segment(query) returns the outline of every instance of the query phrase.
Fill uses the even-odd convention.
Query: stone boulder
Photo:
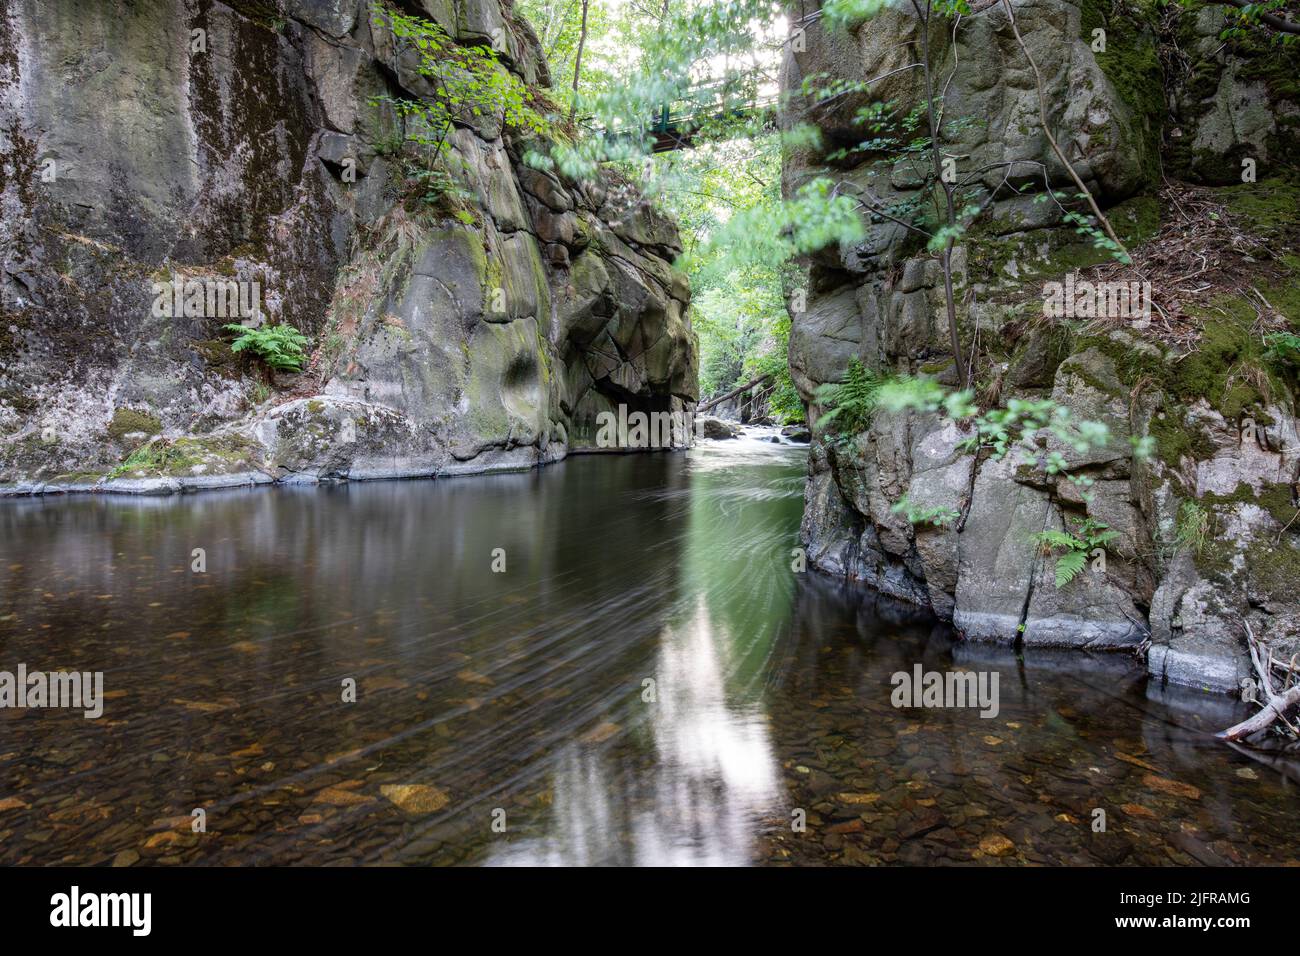
[[[739,428],[735,423],[709,416],[700,416],[695,419],[696,434],[702,438],[712,440],[724,440],[737,438],[739,434]]]

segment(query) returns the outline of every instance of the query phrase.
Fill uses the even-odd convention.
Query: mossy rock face
[[[232,352],[228,341],[221,339],[209,339],[192,343],[192,348],[202,359],[208,367],[219,374],[233,378],[239,377],[239,369],[240,365],[239,356]]]
[[[1213,455],[1216,447],[1211,438],[1202,431],[1189,423],[1182,406],[1175,402],[1166,402],[1164,408],[1153,416],[1149,425],[1149,435],[1156,441],[1156,455],[1166,464],[1177,470],[1186,459],[1205,460]]]
[[[1107,212],[1107,216],[1120,239],[1129,247],[1153,239],[1159,231],[1161,223],[1161,203],[1155,196],[1144,195],[1135,197],[1116,206]]]
[[[1293,178],[1300,168],[1300,52],[1295,47],[1271,42],[1273,36],[1268,29],[1251,30],[1244,36],[1224,40],[1219,36],[1227,23],[1224,6],[1208,5],[1178,11],[1173,39],[1188,65],[1174,80],[1166,168],[1181,178],[1213,184],[1241,183],[1244,159],[1254,160],[1259,178],[1281,174]]]
[[[1235,507],[1244,504],[1254,504],[1266,511],[1273,520],[1296,535],[1300,535],[1300,520],[1296,520],[1297,510],[1292,485],[1278,483],[1267,483],[1258,489],[1246,482],[1241,482],[1232,494],[1205,494],[1202,500],[1206,505]],[[1295,581],[1300,587],[1300,577]]]
[[[0,24],[0,51],[14,95],[3,101],[7,256],[6,304],[22,299],[0,324],[0,430],[6,435],[54,432],[58,438],[0,444],[0,485],[113,468],[148,435],[156,438],[129,467],[154,473],[217,465],[157,437],[183,423],[197,436],[255,429],[274,410],[250,407],[254,371],[223,339],[219,316],[155,316],[153,284],[183,277],[258,282],[265,319],[299,328],[316,348],[310,366],[292,382],[291,395],[316,401],[274,419],[305,444],[285,455],[312,468],[426,473],[441,466],[451,445],[483,457],[533,441],[537,452],[560,458],[548,438],[582,396],[564,388],[619,390],[586,374],[591,340],[616,334],[637,387],[626,398],[651,405],[695,396],[698,347],[686,317],[689,287],[670,262],[681,249],[675,226],[648,206],[623,206],[636,190],[609,167],[596,178],[630,187],[614,204],[602,186],[531,169],[523,159],[564,132],[503,129],[502,111],[485,96],[473,124],[457,124],[435,150],[414,144],[415,127],[377,97],[418,100],[434,94],[367,3],[237,2],[195,5],[188,21],[154,4],[19,4]],[[538,40],[504,0],[431,0],[401,7],[442,24],[458,42],[479,46],[501,34],[506,44],[494,82],[510,79],[511,96],[542,94],[547,70]],[[567,300],[571,262],[585,248],[589,272],[607,274],[580,337],[558,337],[555,300]],[[368,432],[338,401],[393,408],[401,419],[390,428]],[[334,451],[311,440],[327,418],[360,430],[355,442],[334,437]],[[616,270],[644,286],[644,295],[604,294]],[[111,70],[87,54],[87,38],[98,38],[114,51]],[[57,180],[40,179],[46,156],[58,159]],[[208,50],[191,48],[190,28],[203,29]],[[117,383],[106,406],[103,382]],[[386,441],[396,464],[382,465]],[[465,397],[472,380],[478,406]]]
[[[1277,455],[1275,437],[1292,433],[1295,383],[1265,354],[1264,331],[1278,325],[1233,288],[1256,289],[1284,316],[1300,312],[1300,263],[1286,258],[1300,201],[1284,180],[1226,190],[1222,198],[1247,230],[1258,232],[1278,258],[1243,277],[1227,263],[1204,278],[1217,284],[1194,296],[1168,288],[1186,322],[1166,341],[1161,322],[1124,330],[1086,319],[1047,321],[1044,285],[1111,261],[1109,250],[1069,224],[1031,176],[1022,177],[1019,196],[1002,193],[960,240],[966,268],[957,270],[959,321],[980,338],[976,395],[998,403],[1043,397],[1045,387],[1073,419],[1105,423],[1113,440],[1095,454],[1071,455],[1057,448],[1074,477],[1093,479],[1091,499],[1045,470],[984,460],[971,481],[943,489],[944,501],[964,508],[961,548],[924,544],[942,537],[904,527],[878,507],[881,491],[936,472],[915,422],[900,432],[877,424],[843,445],[814,429],[803,536],[815,563],[834,573],[931,606],[970,638],[1011,641],[1042,642],[1145,643],[1138,620],[1151,625],[1150,673],[1170,682],[1231,692],[1249,669],[1239,638],[1241,620],[1300,621],[1300,604],[1283,580],[1300,576],[1287,554],[1270,566],[1264,546],[1294,514],[1292,488],[1273,480],[1292,471],[1293,453]],[[1185,122],[1189,99],[1179,100],[1175,150],[1195,144],[1236,102],[1219,94],[1223,65],[1214,48],[1195,52],[1206,64],[1190,77],[1163,75],[1168,6],[1153,0],[1049,0],[1016,6],[1022,32],[1045,76],[1051,123],[1122,241],[1131,251],[1176,225],[1162,206],[1160,144],[1170,125],[1165,88],[1202,89],[1214,113],[1210,127]],[[810,265],[808,310],[792,317],[791,370],[806,399],[856,357],[875,369],[936,375],[945,354],[942,290],[926,272],[935,258],[896,224],[871,222],[863,242],[822,252]],[[1061,192],[1074,193],[1039,130],[1032,78],[1020,83],[1025,60],[996,5],[963,19],[960,64],[949,99],[974,120],[952,133],[953,152],[978,170],[1010,159],[1042,161]],[[1111,565],[1119,594],[1058,589],[1041,574],[1033,537],[1060,508],[1094,515],[1122,533],[1127,566]],[[918,38],[905,4],[849,34],[811,37],[791,76],[827,75],[854,84],[897,68],[897,48]],[[869,155],[841,162],[834,174],[885,202],[926,201],[925,182],[883,158]],[[834,126],[831,146],[853,147],[850,116],[862,104],[847,97],[820,113],[803,100],[786,107],[784,121]],[[1197,500],[1219,522],[1197,563],[1175,545],[1180,501]],[[1239,119],[1254,121],[1261,103],[1281,103],[1289,85],[1277,72],[1260,78],[1237,62],[1227,87],[1249,94]],[[785,182],[800,183],[823,171],[817,156],[801,152],[785,157]],[[891,77],[881,98],[914,106],[919,80],[905,72]],[[1238,153],[1220,144],[1225,181],[1239,183]],[[1241,441],[1246,419],[1267,427],[1256,446]],[[1271,129],[1241,149],[1272,147]],[[1156,439],[1156,459],[1137,454],[1147,437]],[[1194,36],[1220,48],[1217,29]],[[1249,494],[1213,497],[1242,482]],[[954,573],[941,581],[929,571],[949,565]],[[1264,613],[1252,594],[1271,602]]]
[[[1279,396],[1290,396],[1287,386],[1275,373],[1266,357],[1262,337],[1253,330],[1256,314],[1249,304],[1240,299],[1225,297],[1215,301],[1215,306],[1229,317],[1207,318],[1197,348],[1181,362],[1174,366],[1168,384],[1174,395],[1187,399],[1203,398],[1230,422],[1249,414],[1260,424],[1270,424],[1263,407]]]
[[[240,473],[257,469],[261,452],[255,442],[247,437],[236,435],[216,436],[187,436],[172,440],[156,439],[142,445],[133,451],[110,473],[110,477],[132,477],[136,478],[212,476]]]
[[[1153,4],[1132,5],[1111,0],[1083,0],[1080,4],[1080,37],[1092,46],[1098,64],[1134,118],[1135,131],[1122,146],[1136,156],[1147,184],[1158,183],[1160,171],[1160,138],[1165,116],[1164,77],[1159,58],[1156,27],[1157,15]],[[1094,49],[1100,39],[1095,30],[1104,30],[1105,50]]]
[[[1097,347],[1115,359],[1123,379],[1133,384],[1144,381],[1151,390],[1158,389],[1184,404],[1203,398],[1214,410],[1232,422],[1248,415],[1258,424],[1272,424],[1264,407],[1281,400],[1285,406],[1292,404],[1291,392],[1275,361],[1269,357],[1262,336],[1253,328],[1258,316],[1249,302],[1236,296],[1225,295],[1212,300],[1209,308],[1191,311],[1200,315],[1203,323],[1199,341],[1191,352],[1180,358],[1150,344],[1142,349],[1120,339],[1091,336],[1080,340],[1078,346]],[[1175,407],[1172,418],[1182,417]]]
[[[121,441],[128,435],[133,434],[156,435],[162,430],[162,424],[159,418],[149,413],[126,407],[119,407],[115,411],[107,429],[110,437],[115,441]]]
[[[1114,259],[1109,251],[1078,235],[1072,227],[1057,224],[1024,232],[1016,231],[1017,221],[998,221],[998,206],[994,206],[994,217],[975,226],[968,237],[971,279],[1007,290],[1021,289],[1035,297],[1034,305],[1041,316],[1041,285],[1043,281],[1063,278],[1066,274],[1106,263]],[[1122,243],[1130,247],[1153,238],[1160,229],[1161,210],[1159,201],[1154,196],[1140,195],[1123,201],[1105,212]]]
[[[1031,328],[1018,345],[1009,365],[1007,380],[1012,386],[1024,388],[1046,388],[1051,386],[1058,368],[1072,354],[1072,337],[1068,329],[1060,326],[1044,325]]]
[[[1291,538],[1273,546],[1267,541],[1256,540],[1246,551],[1247,568],[1252,584],[1263,597],[1284,599],[1293,596],[1300,580],[1300,546]]]

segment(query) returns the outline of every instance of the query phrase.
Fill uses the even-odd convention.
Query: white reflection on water
[[[694,612],[683,624],[664,629],[655,670],[657,698],[649,728],[654,754],[649,775],[618,764],[611,749],[576,741],[566,745],[556,767],[550,834],[543,838],[496,845],[488,865],[579,865],[623,863],[658,866],[697,865],[742,865],[750,863],[757,819],[777,813],[779,773],[765,715],[759,703],[729,702],[725,678],[735,670],[732,636],[716,632],[703,594],[696,596]],[[614,805],[612,794],[627,794],[627,805]]]
[[[802,497],[802,478],[782,471],[780,463],[800,460],[803,451],[742,439],[691,451],[690,528],[682,565],[686,594],[659,637],[653,673],[657,698],[644,725],[621,729],[607,744],[570,740],[557,757],[553,779],[553,800],[545,836],[494,844],[488,865],[743,865],[751,862],[761,818],[785,818],[777,757],[761,696],[762,679],[788,620],[790,587],[780,540],[770,532],[783,521],[767,502]],[[739,482],[735,471],[759,465],[754,474]]]

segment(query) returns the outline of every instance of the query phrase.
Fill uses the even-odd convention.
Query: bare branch
[[[1260,22],[1278,31],[1294,35],[1300,35],[1300,24],[1282,18],[1272,14],[1260,12],[1258,16]],[[1245,10],[1258,4],[1250,2],[1250,0],[1222,0],[1226,3],[1239,9]]]
[[[1066,169],[1082,195],[1085,196],[1092,211],[1108,237],[1123,254],[1126,259],[1131,259],[1125,247],[1114,231],[1109,221],[1102,212],[1091,193],[1084,184],[1060,147],[1051,131],[1046,111],[1046,94],[1041,73],[1019,31],[1015,15],[1009,0],[1002,0],[1017,42],[1029,63],[1035,77],[1038,97],[1040,120],[1043,131],[1058,159]]]

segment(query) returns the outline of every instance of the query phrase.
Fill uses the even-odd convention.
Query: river
[[[0,862],[96,864],[592,864],[973,863],[1167,864],[1278,863],[1297,859],[1297,784],[1211,737],[1246,712],[1234,701],[1152,687],[1129,656],[1015,652],[955,643],[946,625],[810,572],[794,572],[807,448],[742,438],[671,454],[581,456],[537,472],[471,478],[252,489],[167,498],[86,497],[0,501],[0,669],[103,671],[104,712],[97,720],[68,709],[0,709]],[[998,675],[998,710],[894,707],[891,674],[968,669]]]

